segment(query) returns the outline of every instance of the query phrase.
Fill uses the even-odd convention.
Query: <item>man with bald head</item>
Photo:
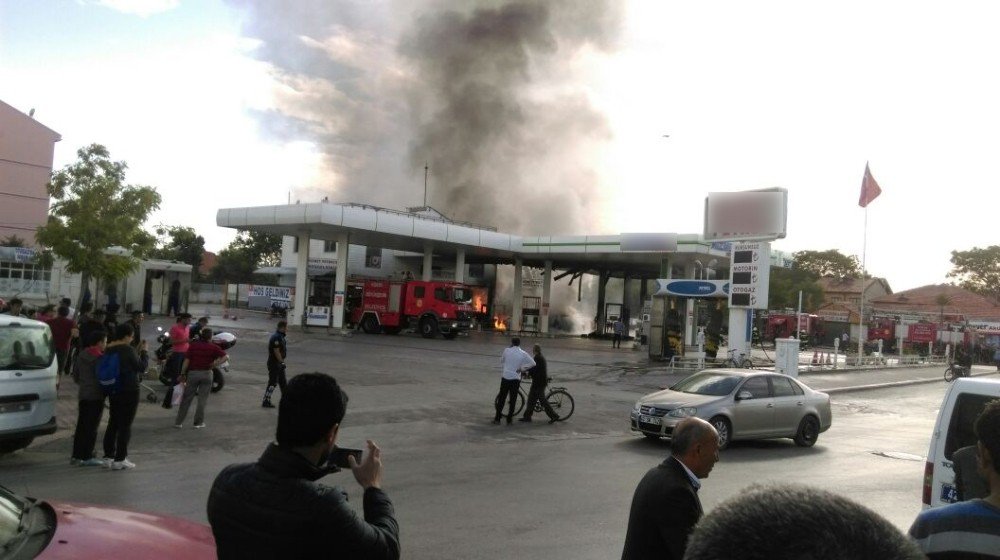
[[[671,455],[660,464],[648,471],[635,490],[631,507],[622,560],[659,559],[682,560],[690,533],[704,512],[696,491],[701,487],[700,479],[706,479],[719,458],[719,435],[707,421],[691,417],[679,422],[672,433]]]

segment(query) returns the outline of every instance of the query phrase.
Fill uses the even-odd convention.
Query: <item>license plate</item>
[[[25,402],[23,403],[14,403],[0,404],[0,413],[24,412],[31,410],[31,404]]]
[[[643,415],[640,415],[640,422],[655,425],[661,425],[663,420],[659,417]]]
[[[958,501],[957,490],[956,486],[951,484],[943,484],[941,491],[941,501],[947,503],[954,503]]]

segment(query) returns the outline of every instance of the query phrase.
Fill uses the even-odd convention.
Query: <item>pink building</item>
[[[60,135],[4,102],[0,101],[0,241],[12,235],[22,238],[30,245],[34,245],[36,228],[46,223],[49,205],[49,197],[46,189],[53,167],[54,143],[62,139]]]

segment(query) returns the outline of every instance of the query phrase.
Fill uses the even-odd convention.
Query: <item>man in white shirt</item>
[[[522,372],[536,365],[532,357],[520,347],[520,340],[517,336],[511,340],[511,345],[503,351],[501,358],[502,379],[499,392],[495,400],[496,415],[493,424],[499,424],[504,401],[509,396],[509,406],[506,418],[508,426],[512,421]]]

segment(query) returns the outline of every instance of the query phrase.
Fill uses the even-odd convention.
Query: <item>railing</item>
[[[441,222],[443,223],[463,226],[495,232],[498,231],[498,227],[473,223],[464,221],[452,220],[447,218],[423,215],[418,215],[411,212],[396,210],[358,203],[342,203],[341,206],[353,207],[374,210],[377,212],[382,212],[409,217],[416,217],[422,219]]]

